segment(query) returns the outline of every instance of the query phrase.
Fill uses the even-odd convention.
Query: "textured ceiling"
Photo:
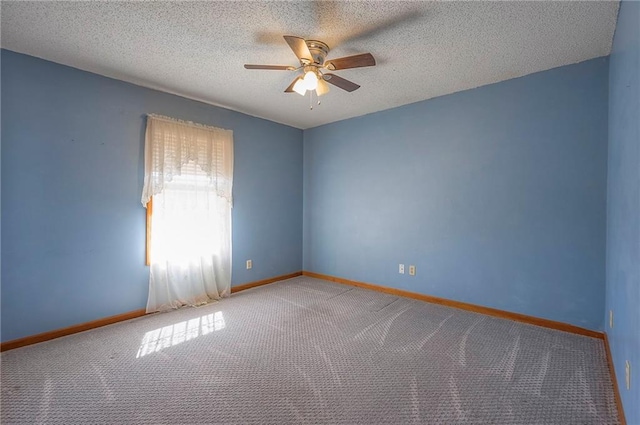
[[[177,94],[301,128],[307,128],[443,95],[609,54],[616,21],[618,2],[404,2],[378,1],[246,2],[2,2],[1,47],[96,73]],[[322,104],[309,111],[309,97],[282,93],[294,77],[294,72],[244,70],[243,63],[297,65],[297,60],[283,38],[284,34],[325,41],[331,48],[329,59],[371,51],[378,62],[375,67],[336,71],[337,75],[360,84],[360,90],[348,93],[331,85],[331,92],[321,98]]]

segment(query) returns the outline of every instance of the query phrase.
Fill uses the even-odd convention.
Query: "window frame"
[[[152,196],[147,204],[146,211],[146,242],[145,265],[150,267],[151,263],[151,243],[152,225],[153,203],[153,198]]]

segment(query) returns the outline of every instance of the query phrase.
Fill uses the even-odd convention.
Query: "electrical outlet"
[[[252,269],[252,260],[247,260],[246,263],[246,269]]]
[[[609,319],[609,327],[612,328],[613,328],[613,312],[614,311],[610,310]]]
[[[630,390],[631,382],[631,366],[629,361],[627,360],[626,359],[625,370],[626,386],[627,390]]]
[[[416,274],[416,267],[414,265],[410,265],[409,268],[409,273],[411,276],[415,276]]]
[[[404,274],[405,272],[404,264],[399,264],[399,274]]]

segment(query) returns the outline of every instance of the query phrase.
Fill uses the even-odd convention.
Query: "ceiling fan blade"
[[[293,93],[294,91],[293,89],[294,85],[303,77],[297,76],[292,82],[285,90],[284,92],[287,93]]]
[[[284,38],[287,42],[294,53],[302,63],[313,63],[313,58],[305,41],[303,38],[292,36],[286,36],[285,34]]]
[[[361,54],[352,56],[335,59],[327,60],[325,64],[326,68],[332,70],[338,70],[362,67],[375,66],[376,64],[375,59],[370,53]]]
[[[263,65],[245,64],[244,67],[245,69],[264,70],[286,70],[291,71],[296,69],[295,67],[282,65]]]
[[[342,89],[351,93],[361,87],[360,86],[350,81],[340,77],[334,74],[324,74],[323,79],[329,83]]]

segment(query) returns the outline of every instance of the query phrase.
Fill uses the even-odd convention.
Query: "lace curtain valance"
[[[186,164],[191,162],[196,164],[206,173],[209,183],[217,195],[232,203],[233,149],[233,131],[173,119],[157,115],[148,115],[145,142],[145,174],[143,191],[141,201],[145,207],[152,196],[162,192],[165,183],[171,182],[174,175],[181,175],[182,167]]]

